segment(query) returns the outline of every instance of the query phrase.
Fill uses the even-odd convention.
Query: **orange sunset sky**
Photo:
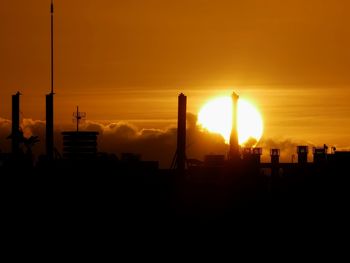
[[[178,92],[184,92],[188,97],[188,111],[197,114],[201,106],[213,97],[230,94],[234,90],[254,104],[262,114],[264,121],[264,138],[289,138],[319,145],[328,144],[349,149],[350,119],[350,2],[345,0],[178,0],[174,1],[158,0],[55,0],[55,121],[57,125],[72,124],[72,113],[77,105],[86,112],[89,120],[129,121],[140,128],[165,128],[176,123]],[[0,0],[0,118],[11,119],[11,95],[18,90],[23,93],[21,100],[23,118],[45,120],[45,94],[50,91],[50,0]]]

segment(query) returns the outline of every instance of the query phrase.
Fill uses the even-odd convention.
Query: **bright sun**
[[[198,115],[198,123],[204,128],[212,132],[221,134],[227,143],[229,143],[232,124],[232,101],[231,97],[219,97],[208,102],[202,107]],[[237,118],[238,124],[238,134],[239,144],[241,145],[248,141],[251,138],[259,141],[263,133],[263,123],[261,115],[253,105],[246,100],[240,98],[238,101],[238,114]]]

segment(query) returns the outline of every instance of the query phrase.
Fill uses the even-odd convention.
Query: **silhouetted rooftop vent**
[[[273,156],[280,156],[280,149],[271,149],[270,151],[270,155]]]
[[[280,153],[280,149],[271,149],[270,151],[271,163],[275,165],[279,164]]]
[[[309,150],[308,146],[297,146],[298,162],[299,164],[303,164],[307,163],[307,158]]]
[[[309,148],[308,150],[308,146],[297,146],[297,153],[300,154],[308,154]]]
[[[313,149],[313,153],[314,163],[322,163],[326,161],[327,161],[327,151],[328,147],[316,148],[315,146]]]
[[[262,155],[262,148],[260,147],[256,147],[252,149],[252,154],[257,155]]]

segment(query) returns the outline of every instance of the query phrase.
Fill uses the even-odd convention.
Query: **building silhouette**
[[[66,131],[62,132],[63,140],[63,158],[71,160],[92,160],[96,159],[97,155],[97,140],[98,132],[90,131]]]

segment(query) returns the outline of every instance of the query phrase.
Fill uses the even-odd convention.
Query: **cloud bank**
[[[176,150],[176,142],[177,134],[176,127],[171,127],[165,130],[157,129],[141,129],[127,122],[119,122],[103,123],[88,121],[82,125],[81,130],[99,131],[98,144],[98,150],[101,152],[113,153],[119,156],[124,152],[141,154],[143,160],[154,160],[159,161],[161,168],[169,168]],[[208,132],[197,125],[197,116],[188,112],[187,117],[187,157],[202,160],[206,154],[227,154],[228,148],[222,136]],[[270,162],[269,151],[272,147],[281,149],[281,161],[286,162],[291,162],[292,155],[296,156],[296,149],[297,145],[308,145],[313,148],[313,145],[307,142],[297,141],[290,139],[262,138],[257,146],[262,147],[263,151],[262,161],[266,162]],[[25,136],[28,137],[32,135],[39,136],[40,142],[33,150],[36,156],[45,153],[45,122],[40,120],[24,119],[22,122],[22,128]],[[10,152],[11,141],[7,139],[11,131],[11,121],[0,118],[0,150],[3,152]],[[62,142],[61,131],[66,129],[58,126],[55,130],[55,144],[59,152],[62,148]],[[256,142],[248,142],[248,144],[253,144]],[[313,158],[310,153],[310,160]]]

